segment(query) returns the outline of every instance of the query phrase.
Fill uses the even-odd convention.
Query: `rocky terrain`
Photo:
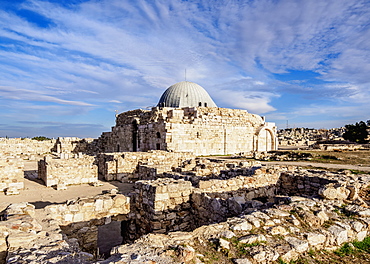
[[[369,189],[370,175],[365,174],[355,175],[349,171],[333,172],[288,166],[261,166],[256,163],[251,168],[249,163],[198,160],[175,170],[177,174],[164,174],[162,179],[138,181],[132,195],[126,196],[139,202],[140,190],[154,191],[153,196],[147,194],[142,197],[153,198],[153,205],[164,199],[164,194],[168,191],[168,201],[176,201],[178,191],[185,192],[190,191],[186,204],[171,209],[165,212],[156,212],[144,216],[155,221],[157,215],[159,223],[164,224],[165,230],[161,226],[131,242],[112,248],[110,256],[104,260],[96,251],[84,252],[87,243],[95,244],[94,237],[99,225],[108,224],[112,221],[125,221],[136,219],[131,224],[145,226],[139,212],[116,211],[123,205],[127,205],[127,197],[114,191],[93,198],[73,200],[64,205],[50,205],[38,210],[30,203],[13,204],[3,211],[0,223],[0,253],[5,263],[240,263],[293,263],[306,255],[313,261],[321,256],[320,262],[311,263],[331,263],[336,257],[324,258],[317,252],[336,252],[343,255],[343,249],[358,244],[345,244],[349,242],[366,240],[370,229]],[[188,224],[182,229],[178,228],[174,217],[181,220],[182,212],[186,213]],[[95,220],[79,219],[79,214],[84,211]],[[359,255],[358,259],[369,257],[365,253]],[[69,225],[67,220],[72,221],[77,220],[75,225]],[[107,216],[109,212],[115,212],[117,216]],[[183,174],[183,179],[177,180],[167,177],[178,178]],[[193,183],[181,185],[183,180]],[[262,186],[254,189],[245,186]],[[176,184],[180,184],[182,189],[176,189]],[[166,191],[163,186],[173,186]],[[142,203],[151,204],[150,199]]]

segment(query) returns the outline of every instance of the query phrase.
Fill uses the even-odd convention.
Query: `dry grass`
[[[340,164],[346,164],[355,165],[370,166],[370,151],[368,150],[349,151],[337,152],[333,151],[311,150],[306,150],[302,151],[298,150],[293,152],[308,153],[309,153],[313,155],[313,159],[310,161],[317,162],[325,163]]]

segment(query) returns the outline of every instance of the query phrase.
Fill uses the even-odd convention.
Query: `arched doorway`
[[[268,151],[275,150],[275,137],[273,132],[269,129],[265,127],[263,127],[257,134],[256,151]]]

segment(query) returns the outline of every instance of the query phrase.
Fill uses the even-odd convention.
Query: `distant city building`
[[[116,123],[111,132],[102,133],[100,140],[105,152],[111,152],[161,150],[181,152],[192,152],[197,155],[220,155],[254,151],[268,151],[277,149],[276,127],[274,123],[265,122],[264,118],[258,115],[248,113],[246,110],[222,108],[218,108],[205,89],[196,83],[185,81],[170,86],[162,95],[157,106],[148,111],[139,109],[117,114]]]
[[[310,146],[314,144],[319,141],[342,141],[344,140],[342,136],[345,131],[344,127],[339,128],[325,129],[301,128],[292,128],[282,129],[278,130],[277,135],[280,146]]]

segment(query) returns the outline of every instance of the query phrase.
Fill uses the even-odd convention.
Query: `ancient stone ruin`
[[[106,180],[135,181],[133,192],[123,195],[115,189],[100,195],[72,200],[62,204],[50,204],[39,210],[27,202],[9,205],[2,213],[0,224],[0,247],[3,261],[7,263],[41,263],[61,261],[68,263],[147,263],[178,263],[204,259],[208,258],[203,254],[196,254],[196,247],[202,244],[212,243],[221,250],[232,250],[238,245],[245,245],[249,250],[243,258],[246,263],[266,263],[280,259],[287,261],[297,258],[299,254],[313,248],[335,249],[344,242],[365,239],[370,227],[370,210],[360,194],[370,185],[370,175],[353,175],[348,171],[340,173],[304,169],[291,166],[261,166],[260,162],[232,161],[195,157],[190,154],[155,151],[149,153],[122,153],[104,154],[88,165],[90,157],[86,157],[85,163],[77,163],[82,157],[71,158],[69,163],[54,163],[45,158],[39,162],[39,172],[51,165],[61,172],[68,167],[72,172],[77,164],[88,172],[75,172],[89,175],[92,165],[99,167],[93,171],[105,172],[102,176]],[[116,225],[116,236],[121,244],[104,253],[108,259],[104,260],[98,253],[102,230],[109,225]],[[161,164],[167,169],[159,171]]]
[[[60,192],[66,192],[74,185],[88,185],[95,189],[108,182],[117,187],[105,190],[101,193],[82,197],[77,191],[75,198],[61,202],[41,201],[13,203],[1,208],[0,219],[0,263],[225,263],[266,263],[287,262],[297,259],[300,254],[317,249],[335,250],[345,242],[361,241],[367,237],[370,230],[369,188],[370,184],[370,174],[355,175],[349,171],[333,172],[303,168],[294,166],[261,165],[260,161],[241,159],[225,159],[221,157],[196,157],[201,154],[225,154],[276,149],[277,143],[274,125],[265,122],[263,118],[240,110],[217,108],[210,97],[194,84],[183,83],[173,87],[163,95],[157,107],[149,111],[136,110],[118,114],[113,132],[106,132],[98,139],[61,138],[43,142],[18,139],[0,139],[0,190],[7,195],[22,195],[26,180]],[[198,95],[191,100],[176,90],[184,86],[188,91]],[[37,170],[26,169],[27,165],[37,160]]]

